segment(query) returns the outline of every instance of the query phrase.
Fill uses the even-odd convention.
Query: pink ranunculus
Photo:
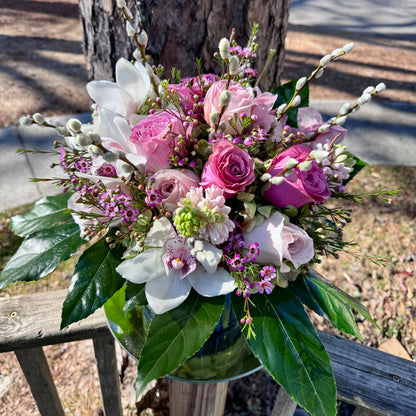
[[[177,169],[163,169],[158,171],[152,176],[151,187],[152,191],[157,190],[162,200],[161,204],[169,211],[173,212],[175,210],[180,199],[185,197],[186,193],[192,188],[195,188],[199,186],[199,179],[195,173],[190,170],[186,170],[182,171]]]
[[[186,134],[182,122],[179,117],[165,111],[163,111],[148,116],[137,124],[132,130],[130,140],[135,144],[137,153],[146,157],[146,172],[152,173],[158,170],[169,168],[170,164],[169,159],[172,153],[172,146],[174,146],[175,138],[176,134]]]
[[[283,208],[289,205],[299,208],[309,203],[322,203],[331,196],[326,177],[321,169],[315,161],[312,161],[312,167],[307,171],[301,171],[297,167],[290,176],[285,177],[282,183],[278,185],[271,185],[268,189],[263,192],[264,199],[275,206]],[[274,176],[281,172],[285,167],[288,159],[293,158],[300,162],[304,161],[309,155],[311,149],[303,145],[298,144],[289,148],[275,157],[269,169],[269,173]]]
[[[313,259],[314,255],[314,250],[313,239],[301,228],[293,224],[289,224],[284,226],[282,230],[283,258],[289,260],[297,270],[302,265],[307,263]]]
[[[223,140],[213,145],[212,153],[204,166],[201,178],[201,187],[206,188],[214,185],[222,189],[225,198],[230,198],[234,196],[239,192],[244,191],[247,186],[253,182],[255,178],[254,171],[254,162],[246,151],[226,140]]]
[[[283,249],[282,232],[284,225],[284,218],[282,214],[278,212],[275,212],[259,226],[255,228],[252,231],[242,234],[245,242],[245,248],[250,244],[258,243],[259,253],[256,257],[256,263],[263,265],[274,265],[279,267],[282,266],[283,254]]]
[[[220,81],[220,77],[217,75],[209,73],[210,74],[202,74],[201,76],[193,77],[191,86],[193,93],[199,96],[200,97],[204,97],[205,93],[212,84],[218,81]]]
[[[320,126],[324,124],[322,117],[318,110],[311,107],[303,107],[298,109],[297,121],[298,127],[297,131],[299,131],[306,135],[311,134],[317,133]],[[343,139],[347,130],[340,126],[332,126],[325,132],[320,134],[311,142],[314,149],[318,143],[323,144],[327,144],[331,143],[334,138],[340,133],[340,135],[335,142],[335,144],[339,144]]]
[[[194,93],[191,88],[188,87],[186,83],[183,83],[179,84],[169,84],[168,87],[168,91],[172,94],[176,94],[179,98],[181,107],[187,112],[193,109],[195,100],[194,97]]]
[[[228,89],[231,93],[231,100],[221,119],[226,123],[227,127],[225,131],[226,134],[237,134],[241,132],[241,123],[237,120],[236,126],[237,131],[231,126],[228,120],[231,117],[234,121],[234,113],[239,117],[242,112],[249,116],[251,115],[251,109],[253,105],[254,97],[253,89],[249,87],[243,87],[239,82],[231,81]],[[226,88],[227,80],[223,80],[213,84],[207,92],[205,97],[204,106],[204,116],[206,121],[210,124],[210,114],[213,112],[220,112],[221,108],[219,103],[220,95]]]

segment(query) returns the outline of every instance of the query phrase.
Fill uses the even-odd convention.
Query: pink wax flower
[[[324,124],[322,117],[318,110],[310,107],[303,107],[298,109],[298,113],[297,120],[298,127],[297,131],[299,131],[306,135],[317,133],[320,126]],[[343,139],[347,130],[340,126],[332,126],[325,132],[320,134],[311,142],[313,147],[316,148],[316,144],[320,143],[324,145],[325,144],[329,144],[339,133],[340,135],[335,142],[335,144],[339,144]]]
[[[157,191],[161,199],[161,204],[169,211],[173,212],[178,207],[178,203],[181,198],[184,198],[191,188],[195,188],[199,186],[199,179],[195,173],[190,170],[186,170],[182,171],[177,169],[162,169],[152,175],[150,183],[152,192]]]
[[[247,186],[253,182],[255,178],[254,171],[254,162],[246,151],[226,140],[223,140],[213,145],[212,149],[212,153],[204,166],[201,178],[201,187],[206,188],[214,185],[222,189],[225,198],[230,198],[234,196],[239,192],[244,191]]]
[[[166,111],[162,111],[148,116],[134,127],[131,132],[130,141],[134,143],[138,153],[146,158],[146,172],[152,173],[160,169],[166,169],[170,167],[169,159],[172,153],[172,147],[174,146],[176,134],[186,134],[182,122],[178,117]]]
[[[251,87],[244,87],[238,82],[231,81],[228,89],[231,94],[231,100],[220,121],[226,122],[227,126],[225,134],[237,134],[241,133],[241,124],[238,118],[235,127],[237,128],[232,127],[228,119],[231,118],[233,121],[235,114],[239,115],[243,113],[248,116],[256,116],[257,118],[255,125],[262,126],[265,130],[269,129],[274,116],[272,109],[275,101],[275,96],[269,93],[261,93],[257,87],[254,91]],[[204,103],[204,116],[206,121],[210,124],[210,119],[209,117],[212,112],[220,112],[221,108],[219,102],[221,93],[226,89],[227,80],[223,80],[213,84],[207,92]]]
[[[271,185],[268,189],[263,192],[264,199],[275,206],[282,208],[291,205],[299,208],[309,203],[322,203],[331,196],[326,177],[321,169],[315,161],[312,161],[312,167],[307,171],[302,171],[296,167],[290,176],[283,176],[284,180],[280,185]],[[310,150],[308,147],[299,144],[289,148],[275,157],[269,169],[269,173],[274,176],[281,172],[285,167],[288,159],[293,158],[300,162],[304,161],[309,156]]]

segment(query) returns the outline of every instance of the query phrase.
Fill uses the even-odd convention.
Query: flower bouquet
[[[54,125],[39,114],[22,117],[23,125],[35,124],[55,128],[62,138],[50,152],[60,158],[52,164],[53,172],[49,180],[64,190],[62,194],[41,199],[29,213],[12,218],[13,231],[25,239],[0,276],[1,289],[12,282],[37,280],[49,274],[61,263],[83,250],[76,266],[62,311],[62,328],[86,317],[105,304],[113,304],[108,313],[126,317],[134,312],[137,325],[143,331],[136,354],[138,359],[137,391],[141,391],[153,379],[170,374],[201,350],[220,322],[234,320],[243,339],[239,347],[248,349],[289,395],[312,415],[336,415],[336,389],[330,360],[306,312],[305,307],[325,317],[336,329],[360,338],[353,310],[371,320],[368,310],[312,269],[322,256],[335,255],[353,244],[342,239],[342,229],[350,220],[349,210],[336,207],[336,200],[341,198],[359,201],[361,196],[347,193],[344,186],[364,165],[341,144],[346,131],[342,126],[348,116],[384,89],[384,84],[367,88],[355,103],[344,105],[336,116],[327,121],[307,103],[309,83],[323,73],[328,64],[352,50],[351,43],[323,57],[310,75],[283,85],[270,92],[262,92],[258,87],[257,71],[252,66],[256,56],[255,27],[246,48],[239,47],[232,36],[222,39],[214,56],[221,68],[220,75],[199,72],[194,78],[181,79],[179,71],[173,71],[171,80],[162,80],[163,67],[150,67],[145,51],[147,35],[132,28],[131,13],[122,2],[118,2],[127,22],[127,31],[137,44],[134,62],[120,58],[115,67],[116,82],[91,81],[86,88],[94,102],[92,123],[86,124],[72,118],[64,125]],[[387,200],[388,191],[376,195]]]

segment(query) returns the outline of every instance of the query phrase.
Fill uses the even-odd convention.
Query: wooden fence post
[[[39,411],[42,416],[64,416],[64,411],[60,400],[42,347],[35,347],[33,348],[16,349],[15,354],[21,367],[31,390]]]
[[[120,391],[120,382],[117,367],[114,338],[109,334],[93,338],[93,345],[97,364],[100,386],[102,394],[103,404],[105,416],[123,416]]]
[[[278,392],[274,406],[272,410],[271,416],[293,416],[294,413],[297,407],[297,404],[291,400],[291,399],[282,387],[280,387]]]
[[[179,381],[171,379],[169,381],[169,398],[170,416],[223,416],[227,394],[228,381],[217,383],[192,383]]]

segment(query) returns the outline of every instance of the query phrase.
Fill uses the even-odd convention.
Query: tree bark
[[[143,28],[148,33],[149,41],[146,51],[151,58],[151,63],[155,65],[161,64],[166,68],[165,77],[169,78],[172,66],[180,70],[183,77],[196,74],[196,58],[201,57],[204,71],[218,73],[219,69],[212,57],[218,48],[218,43],[221,38],[230,36],[233,27],[236,32],[235,39],[239,45],[244,47],[250,35],[253,23],[260,23],[260,28],[257,35],[257,42],[260,46],[256,66],[260,72],[266,61],[270,49],[276,49],[277,53],[260,84],[265,91],[278,85],[283,66],[285,37],[287,28],[290,0],[131,0],[127,0],[127,5],[133,13],[137,27]],[[115,62],[121,57],[131,58],[134,48],[125,32],[125,25],[120,12],[110,0],[79,0],[81,15],[84,31],[84,47],[89,75],[90,79],[112,79]]]

